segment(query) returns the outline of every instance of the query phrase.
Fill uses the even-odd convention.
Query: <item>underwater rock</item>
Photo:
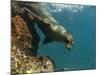
[[[29,30],[27,21],[24,20],[22,16],[21,18],[21,15],[17,15],[16,13],[16,16],[12,16],[11,19],[12,19],[11,22],[12,20],[11,31],[11,45],[12,43],[11,48],[11,73],[12,75],[19,74],[29,74],[45,72],[53,72],[54,70],[54,64],[48,56],[35,56],[37,54],[38,44],[39,40],[36,38],[34,38],[36,34],[35,35],[35,31],[34,34],[29,32],[31,31]],[[31,43],[34,42],[35,42],[35,44]],[[35,55],[34,54],[34,52],[36,52]]]

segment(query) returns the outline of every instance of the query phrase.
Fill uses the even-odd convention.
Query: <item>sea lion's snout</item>
[[[71,41],[65,44],[65,46],[66,48],[71,49],[72,49],[72,47],[74,43],[74,41]]]
[[[69,49],[72,49],[73,43],[74,45],[74,40],[71,34],[69,35],[68,35],[65,43],[65,47]]]

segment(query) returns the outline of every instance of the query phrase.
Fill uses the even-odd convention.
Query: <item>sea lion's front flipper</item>
[[[43,44],[46,44],[52,42],[53,40],[47,37],[45,37],[44,41],[43,39]]]

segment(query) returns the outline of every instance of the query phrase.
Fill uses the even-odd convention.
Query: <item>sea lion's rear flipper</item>
[[[52,42],[53,40],[47,37],[45,37],[44,41],[43,39],[43,44],[46,44]]]

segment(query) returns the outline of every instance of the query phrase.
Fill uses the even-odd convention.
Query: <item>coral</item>
[[[28,24],[32,22],[28,21],[28,19],[26,20],[21,16],[23,15],[16,14],[13,16],[12,14],[11,20],[12,24],[11,25],[11,45],[12,43],[11,48],[11,74],[13,75],[17,74],[21,74],[26,73],[26,74],[33,73],[50,72],[53,72],[54,70],[54,64],[52,60],[47,56],[37,56],[37,53],[39,42],[40,41],[38,35],[37,35],[35,30],[33,25],[33,30],[29,28],[32,28],[28,26],[31,24]]]

